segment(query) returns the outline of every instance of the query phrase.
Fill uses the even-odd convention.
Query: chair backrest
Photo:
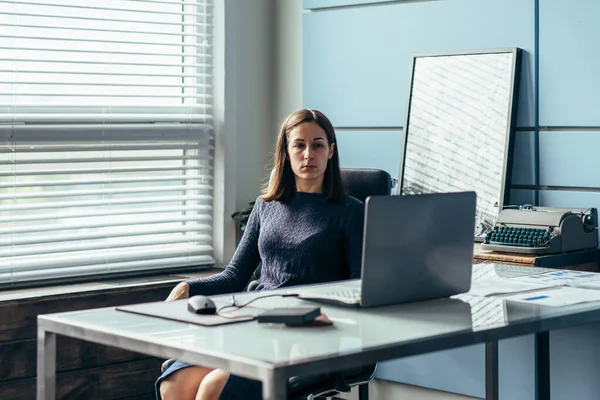
[[[341,170],[343,178],[346,184],[346,188],[347,194],[356,198],[364,203],[367,197],[373,195],[391,195],[392,180],[390,174],[385,171],[378,169],[353,169],[347,168]]]
[[[367,197],[371,195],[391,195],[392,179],[389,173],[383,170],[367,168],[342,168],[341,171],[347,194],[356,198],[364,203]],[[270,173],[269,184],[273,178],[274,169]]]

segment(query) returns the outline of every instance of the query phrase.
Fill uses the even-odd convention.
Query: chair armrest
[[[251,292],[251,291],[255,291],[259,284],[260,283],[259,280],[252,280],[248,285],[246,291]]]

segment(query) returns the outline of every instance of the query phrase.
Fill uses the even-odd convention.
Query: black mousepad
[[[119,311],[127,312],[166,319],[205,326],[216,326],[235,323],[251,321],[258,315],[266,310],[254,307],[245,307],[239,310],[231,309],[224,310],[220,313],[228,317],[231,316],[236,318],[228,318],[217,315],[201,315],[190,312],[187,308],[187,299],[168,302],[157,302],[120,306],[116,308]],[[215,301],[217,309],[228,304]]]

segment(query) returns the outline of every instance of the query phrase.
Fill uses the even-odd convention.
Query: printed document
[[[520,281],[515,279],[501,278],[497,277],[484,280],[473,281],[470,291],[466,293],[473,296],[483,296],[483,297],[525,292],[560,286],[560,284],[554,282],[532,281]]]
[[[552,284],[562,286],[567,286],[594,289],[600,289],[600,274],[590,272],[567,270],[558,270],[534,275],[515,277],[509,279],[523,283],[529,283]]]
[[[536,291],[533,292],[513,294],[501,297],[504,300],[509,300],[519,302],[549,306],[565,306],[589,302],[600,301],[600,291],[598,290],[587,289],[564,286],[564,287],[553,288]]]

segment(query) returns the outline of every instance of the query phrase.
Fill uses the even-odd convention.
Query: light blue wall
[[[303,105],[323,110],[337,127],[376,129],[381,127],[397,129],[398,135],[404,123],[411,55],[415,53],[505,47],[519,47],[525,50],[519,103],[518,124],[522,127],[534,126],[535,110],[534,60],[535,56],[534,3],[521,0],[504,0],[498,3],[479,0],[447,0],[436,2],[397,2],[371,5],[366,7],[353,7],[306,12],[303,19]],[[389,135],[384,142],[374,142],[362,148],[363,152],[378,153],[395,145],[399,141]],[[393,157],[398,158],[402,148],[394,147],[396,153]],[[399,174],[397,169],[389,172],[394,178]],[[353,161],[346,157],[347,166],[352,166]],[[484,18],[493,14],[496,18]],[[507,20],[512,28],[507,29]]]
[[[399,170],[400,162],[397,152],[402,148],[401,141],[401,129],[382,130],[368,129],[362,129],[352,130],[340,128],[336,129],[336,133],[340,158],[340,162],[343,167],[362,168],[376,168],[391,172],[394,171],[396,176]],[[378,151],[371,151],[376,147]]]
[[[337,126],[363,126],[367,127],[402,126],[404,122],[411,55],[416,53],[497,47],[522,47],[527,53],[524,62],[524,75],[518,121],[521,126],[532,126],[534,121],[534,88],[532,84],[535,36],[532,24],[534,17],[533,3],[522,0],[504,0],[497,3],[479,0],[448,0],[437,2],[409,2],[311,12],[304,15],[303,29],[304,103],[326,111]],[[492,19],[483,17],[489,14],[497,17]],[[510,29],[506,28],[510,20]]]
[[[598,49],[600,42],[600,3],[596,0],[559,0],[545,1],[541,0],[539,11],[539,44],[540,126],[587,126],[596,127],[600,126],[600,114],[598,110],[600,87],[600,53]]]
[[[342,167],[381,167],[397,178],[402,147],[401,137],[405,116],[411,54],[418,53],[494,48],[518,47],[524,50],[514,155],[511,203],[569,207],[600,207],[600,31],[600,0],[452,0],[430,1],[304,0],[303,31],[303,106],[321,109],[330,117],[338,132]],[[387,379],[483,397],[483,346],[466,348],[382,364],[377,376]],[[600,342],[590,327],[551,333],[552,400],[597,399],[600,392],[600,383],[590,371],[599,372]],[[500,394],[502,399],[533,399],[533,337],[526,337],[502,342],[500,346]]]

